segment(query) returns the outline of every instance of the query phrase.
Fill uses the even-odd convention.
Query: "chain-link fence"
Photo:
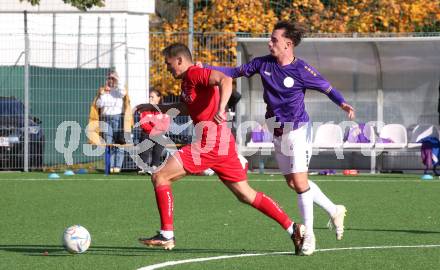
[[[86,128],[89,123],[89,113],[98,89],[106,83],[107,73],[111,70],[118,71],[120,78],[120,86],[128,89],[132,107],[140,103],[146,103],[149,87],[156,89],[166,94],[165,102],[174,102],[179,100],[180,84],[169,75],[160,52],[164,47],[174,42],[188,43],[188,35],[184,33],[167,34],[163,33],[151,33],[149,37],[146,33],[127,31],[127,22],[123,16],[96,16],[92,17],[64,14],[34,14],[28,14],[5,16],[1,20],[14,21],[14,27],[0,33],[2,63],[0,67],[0,91],[1,111],[0,156],[2,169],[37,170],[45,168],[54,168],[66,165],[104,169],[104,152],[96,151],[91,155],[89,140],[86,135]],[[235,35],[219,33],[196,34],[193,50],[195,59],[231,66],[236,64],[233,47]],[[177,143],[186,143],[191,141],[193,132],[187,116],[178,116],[171,124],[168,135]],[[145,48],[133,46],[130,42],[131,36],[147,40]],[[138,169],[126,152],[123,169]],[[139,143],[141,128],[134,128],[132,132],[133,143]]]
[[[89,122],[90,109],[100,87],[106,84],[107,73],[111,70],[115,70],[120,74],[120,88],[127,88],[133,105],[147,102],[148,64],[148,47],[141,48],[133,46],[131,40],[141,36],[146,40],[145,33],[127,32],[127,21],[125,16],[100,16],[68,14],[22,14],[2,15],[1,22],[8,20],[7,24],[14,27],[3,28],[0,34],[0,52],[2,60],[0,68],[0,149],[1,169],[40,169],[47,167],[80,164],[86,166],[103,168],[103,154],[88,155],[85,147],[89,142],[85,130]],[[125,168],[136,168],[128,161]]]
[[[120,74],[122,84],[127,86],[133,105],[146,102],[148,86],[167,94],[165,102],[174,102],[179,100],[180,85],[166,70],[161,52],[164,47],[174,42],[188,43],[188,33],[174,33],[152,32],[147,39],[149,44],[144,47],[130,45],[131,36],[142,36],[146,33],[128,32],[124,18],[113,19],[109,16],[94,19],[94,25],[90,27],[90,18],[75,19],[73,24],[50,15],[43,20],[35,14],[27,19],[28,32],[16,25],[25,23],[23,17],[9,32],[0,34],[2,63],[0,67],[0,108],[1,118],[0,149],[1,167],[5,169],[36,169],[66,165],[66,154],[59,149],[67,149],[74,165],[103,168],[103,153],[89,156],[84,146],[88,144],[85,129],[89,121],[90,107],[99,87],[103,85],[109,69],[116,69]],[[340,34],[341,39],[329,40],[336,34],[327,34],[323,42],[311,40],[304,43],[299,49],[300,56],[309,61],[336,85],[358,110],[358,118],[365,122],[378,118],[378,90],[383,91],[383,112],[386,122],[401,123],[408,127],[418,123],[437,124],[438,77],[438,42],[413,46],[408,43],[384,43],[376,52],[372,41],[360,42],[344,40],[346,34]],[[240,62],[244,63],[256,56],[267,54],[267,40],[249,40],[231,33],[194,33],[193,48],[194,59],[214,65],[233,66]],[[235,80],[235,88],[242,92],[243,98],[238,107],[237,123],[248,120],[262,120],[265,109],[258,75],[250,79]],[[325,97],[312,95],[307,98],[307,107],[315,121],[341,120],[342,115]],[[193,133],[186,117],[178,117],[171,125],[168,135],[174,140],[189,141]],[[58,30],[66,23],[66,31],[41,32],[42,24]],[[127,153],[123,169],[137,169]],[[137,129],[132,132],[135,144],[141,132]],[[246,143],[247,134],[239,142]],[[406,34],[407,38],[420,34]],[[425,36],[439,35],[426,33]]]
[[[427,35],[415,37],[373,37],[351,38],[344,37],[306,38],[295,50],[295,55],[319,70],[321,74],[331,82],[332,86],[341,92],[349,104],[353,105],[356,110],[356,123],[371,123],[376,126],[375,131],[379,137],[382,126],[386,124],[398,124],[405,127],[405,142],[414,142],[418,139],[412,135],[417,134],[416,126],[425,126],[426,135],[434,134],[430,130],[437,129],[439,123],[440,85],[440,58],[437,53],[440,43],[440,36]],[[240,79],[240,86],[243,97],[240,103],[239,122],[255,121],[263,124],[266,106],[263,100],[263,86],[259,76]],[[307,90],[305,101],[306,108],[315,129],[321,124],[330,122],[341,125],[344,133],[348,130],[346,115],[322,93]],[[420,148],[402,148],[384,152],[378,160],[378,169],[389,170],[422,169]],[[349,150],[344,160],[337,159],[333,151],[329,156],[324,154],[312,159],[311,168],[354,168],[370,169],[370,156],[353,158]],[[240,63],[247,63],[254,57],[268,54],[267,42],[268,38],[241,38],[237,38]],[[249,140],[249,129],[236,139],[244,148]]]
[[[322,0],[306,1],[284,0],[258,0],[251,3],[247,1],[205,0],[180,0],[178,1],[158,1],[158,9],[161,16],[169,21],[173,21],[184,14],[190,14],[191,7],[194,14],[205,13],[214,10],[218,16],[223,16],[223,10],[240,9],[238,13],[245,13],[245,10],[254,4],[263,8],[257,13],[262,15],[269,14],[279,19],[303,22],[308,31],[312,33],[351,33],[360,32],[364,33],[385,32],[440,32],[440,22],[439,18],[440,6],[440,0],[416,0],[408,2],[403,0],[391,1],[372,1]],[[227,18],[223,21],[227,24]],[[196,28],[194,32],[200,30]]]

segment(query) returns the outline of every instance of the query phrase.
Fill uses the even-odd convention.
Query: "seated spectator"
[[[140,120],[142,132],[141,133],[141,141],[150,140],[154,145],[148,149],[140,154],[140,156],[143,162],[148,165],[149,169],[142,168],[138,173],[143,174],[147,173],[150,174],[161,164],[161,156],[164,149],[164,146],[158,143],[158,137],[163,136],[169,128],[170,124],[170,119],[167,114],[163,114],[157,111],[145,111],[140,114]],[[162,100],[162,96],[160,92],[156,90],[152,89],[149,95],[149,104],[160,104]]]

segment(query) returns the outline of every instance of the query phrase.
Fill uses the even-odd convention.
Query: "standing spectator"
[[[143,168],[137,173],[142,174],[147,173],[151,175],[151,171],[152,173],[160,165],[161,161],[161,155],[165,147],[159,143],[157,137],[164,136],[164,133],[169,129],[170,123],[170,119],[168,115],[160,113],[156,109],[151,111],[145,111],[140,114],[141,127],[143,132],[141,134],[141,141],[144,141],[146,139],[151,141],[153,145],[144,152],[140,153],[140,157],[145,165],[146,163],[150,169]],[[162,96],[160,92],[154,89],[150,90],[149,97],[149,103],[156,105],[162,103]],[[151,160],[149,163],[150,157],[151,155]]]
[[[100,111],[100,120],[106,123],[107,125],[101,128],[103,135],[106,144],[111,144],[122,143],[120,138],[123,138],[123,123],[124,101],[127,91],[119,86],[119,77],[115,70],[108,73],[106,81],[106,85],[100,88],[98,97],[96,100],[96,106]],[[124,149],[117,147],[111,147],[110,173],[119,173],[122,167],[124,156]]]

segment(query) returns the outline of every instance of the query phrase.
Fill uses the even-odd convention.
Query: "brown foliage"
[[[424,28],[435,29],[435,23],[440,20],[440,0],[393,0],[387,1],[369,0],[347,1],[334,0],[324,1],[328,4],[324,6],[323,1],[317,0],[303,0],[301,1],[295,1],[281,13],[281,19],[293,19],[305,23],[309,28],[309,32],[332,33],[348,33],[357,32],[361,33],[378,32],[412,32],[419,31]]]
[[[283,1],[290,2],[277,16],[270,6],[273,1],[263,0],[211,0],[209,5],[194,13],[194,59],[206,63],[231,66],[235,65],[236,50],[235,33],[244,32],[253,35],[270,32],[273,25],[279,20],[295,20],[301,22],[308,27],[309,32],[318,33],[350,33],[357,32],[361,33],[378,32],[413,32],[425,29],[434,29],[438,30],[440,18],[440,0],[391,0],[387,1],[373,0],[358,0],[354,1],[344,0],[315,0]],[[175,21],[164,23],[159,30],[165,34],[151,34],[151,84],[165,95],[169,94],[178,95],[180,91],[179,84],[166,72],[161,50],[173,42],[187,43],[188,21],[186,9],[182,9],[181,15]]]
[[[218,0],[213,2],[210,6],[194,13],[194,47],[193,54],[195,60],[215,65],[224,65],[231,66],[235,65],[236,50],[235,33],[240,32],[244,32],[252,34],[257,34],[270,32],[271,28],[278,19],[275,14],[268,6],[268,1],[258,0],[253,1],[243,0]],[[160,55],[160,51],[168,45],[174,42],[180,42],[187,44],[187,34],[178,35],[177,32],[188,33],[188,20],[186,10],[183,10],[179,18],[174,21],[163,24],[161,30],[166,34],[153,34],[150,36],[151,44],[151,59],[154,61],[150,69],[151,79],[151,85],[162,92],[165,95],[169,94],[178,95],[180,92],[180,86],[165,70],[163,57]]]

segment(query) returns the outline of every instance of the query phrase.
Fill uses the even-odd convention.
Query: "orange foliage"
[[[391,0],[387,1],[369,0],[358,0],[354,1],[342,0],[293,0],[280,12],[279,19],[269,5],[274,1],[264,0],[211,0],[209,6],[195,12],[194,17],[194,28],[193,53],[195,60],[216,65],[224,65],[231,66],[235,65],[236,50],[235,33],[240,32],[248,33],[253,36],[263,33],[269,33],[273,25],[279,20],[293,20],[303,23],[311,33],[350,33],[357,32],[361,33],[380,32],[411,32],[420,31],[425,28],[438,30],[438,22],[440,18],[440,0]],[[167,22],[163,24],[159,34],[152,33],[150,38],[151,46],[150,50],[152,63],[150,70],[151,78],[150,84],[165,95],[169,94],[178,95],[180,91],[179,84],[166,71],[163,58],[161,54],[162,49],[174,42],[181,42],[187,45],[188,29],[187,9],[182,9],[181,15],[172,22]]]
[[[256,0],[252,1],[244,0],[217,0],[211,2],[210,6],[194,13],[194,32],[193,49],[194,60],[215,65],[224,65],[231,66],[235,65],[236,50],[235,33],[240,32],[245,32],[253,35],[270,32],[272,26],[276,23],[278,19],[265,0]],[[161,91],[164,95],[170,94],[177,95],[180,93],[180,86],[166,71],[163,57],[160,52],[164,48],[171,43],[179,41],[187,45],[188,20],[187,15],[187,11],[183,10],[179,18],[172,22],[167,22],[163,24],[161,30],[166,34],[153,34],[150,36],[151,46],[151,56],[150,58],[153,62],[150,69],[151,79],[150,85]],[[184,33],[182,36],[171,34],[176,32]]]
[[[348,33],[357,32],[361,33],[378,32],[412,32],[419,31],[425,27],[435,28],[435,22],[438,22],[440,18],[440,0],[391,0],[387,1],[367,0],[350,1],[330,0],[326,6],[319,0],[305,0],[301,1],[295,1],[281,13],[281,19],[293,19],[305,23],[308,27],[310,32],[329,33]]]

